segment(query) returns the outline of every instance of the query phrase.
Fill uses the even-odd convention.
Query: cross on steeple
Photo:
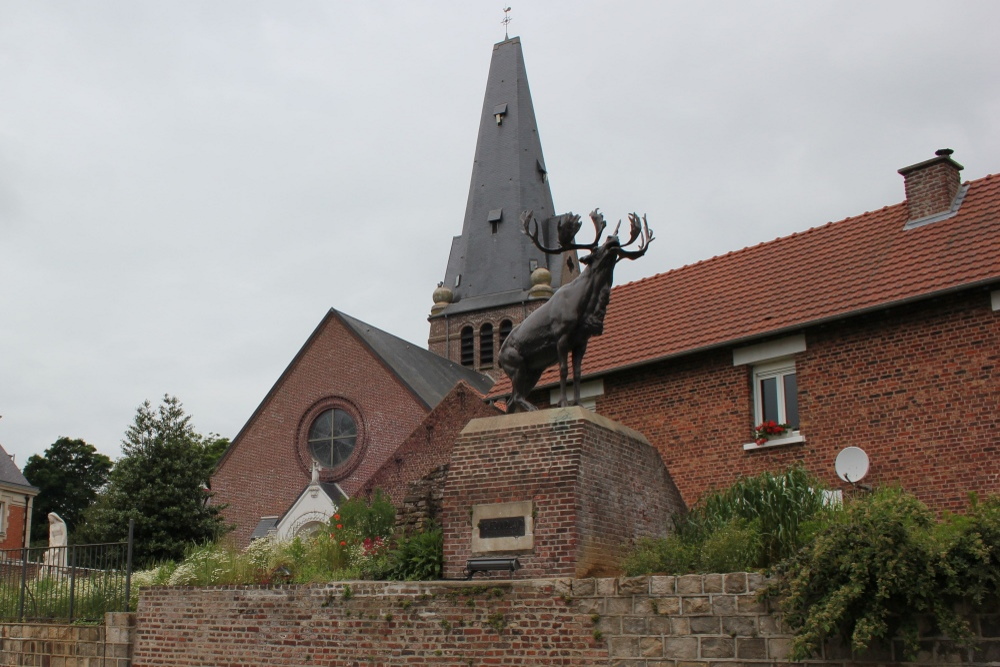
[[[509,6],[503,9],[504,17],[501,22],[504,26],[505,32],[505,40],[509,40],[508,29],[508,25],[512,19],[509,14],[511,8]]]

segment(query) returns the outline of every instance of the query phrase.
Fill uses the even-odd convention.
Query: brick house
[[[287,536],[309,531],[326,518],[314,516],[325,507],[328,513],[342,498],[353,496],[390,457],[425,417],[460,381],[473,389],[478,401],[492,384],[491,379],[331,308],[234,439],[211,478],[212,502],[226,505],[222,516],[235,527],[234,535],[238,544],[246,545],[255,529],[282,528]],[[298,516],[288,516],[289,510],[300,510]],[[313,481],[313,470],[318,464],[317,479]]]
[[[971,493],[1000,493],[1000,177],[990,176],[962,184],[950,150],[941,150],[932,159],[901,169],[907,194],[904,202],[613,288],[603,336],[592,338],[583,364],[584,390],[599,413],[645,434],[658,449],[686,503],[691,504],[707,490],[729,484],[738,477],[800,463],[837,489],[849,486],[835,475],[835,457],[847,446],[861,447],[871,460],[866,484],[901,484],[937,510],[962,508]],[[753,426],[767,419],[790,423],[791,430],[758,446]],[[552,368],[542,378],[533,397],[538,405],[549,404],[558,376]],[[510,390],[504,377],[489,396],[501,400]]]
[[[40,490],[31,485],[21,472],[9,454],[0,445],[0,550],[11,549],[18,549],[29,546],[31,538],[30,531],[33,500]]]

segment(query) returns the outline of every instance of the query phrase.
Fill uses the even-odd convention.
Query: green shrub
[[[912,495],[898,489],[887,489],[854,499],[814,539],[809,547],[785,564],[768,594],[780,596],[786,620],[794,631],[792,659],[800,660],[817,654],[827,638],[838,636],[855,651],[863,652],[876,640],[900,639],[909,657],[916,655],[919,619],[926,618],[951,639],[963,641],[972,635],[967,622],[958,612],[958,602],[982,603],[1000,596],[1000,500],[992,498],[981,505],[974,503],[967,516],[946,516],[936,524],[930,511]]]
[[[677,522],[677,533],[690,540],[704,542],[718,531],[740,529],[739,522],[743,523],[742,530],[756,532],[755,545],[758,551],[750,559],[751,568],[766,568],[792,555],[808,540],[825,509],[822,485],[801,467],[797,466],[777,474],[765,472],[755,476],[742,478],[726,489],[708,494],[685,516]]]
[[[971,499],[969,512],[963,516],[947,516],[940,524],[936,535],[938,542],[944,545],[939,563],[943,594],[957,600],[967,600],[978,606],[996,598],[1000,589],[1000,497],[992,496],[981,504],[974,495]]]
[[[355,569],[350,567],[349,546],[325,531],[320,531],[305,539],[297,537],[290,541],[274,543],[274,554],[271,560],[271,570],[263,583],[281,583],[285,581],[295,583],[315,583],[355,578],[359,575]]]
[[[433,580],[441,578],[443,569],[443,531],[439,526],[408,536],[399,541],[396,548],[391,554],[391,567],[387,573],[388,578],[398,580]]]
[[[684,573],[696,571],[697,555],[696,545],[680,539],[676,535],[665,539],[659,538],[640,538],[632,548],[628,550],[622,561],[621,566],[627,575],[632,576],[655,573]]]
[[[621,566],[630,575],[664,572],[671,574],[739,571],[769,568],[799,550],[823,523],[827,514],[821,485],[799,466],[778,474],[767,473],[741,479],[727,489],[708,494],[686,514],[675,518],[675,532],[667,538],[640,540],[624,559]]]
[[[762,547],[762,538],[759,522],[735,519],[719,527],[701,542],[695,569],[704,572],[713,572],[717,573],[746,571],[759,564]]]
[[[43,576],[26,580],[24,592],[24,614],[27,619],[69,619],[71,606],[75,620],[102,620],[106,611],[121,611],[124,606],[125,580],[124,573],[80,570],[72,580],[69,576],[53,577]],[[17,577],[0,583],[0,619],[18,619],[20,612],[21,579]]]
[[[395,524],[395,506],[378,488],[369,502],[357,496],[344,502],[330,520],[330,532],[343,540],[353,544],[368,539],[380,538],[385,539],[392,535]]]

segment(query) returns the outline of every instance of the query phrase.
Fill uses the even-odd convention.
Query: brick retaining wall
[[[138,667],[258,667],[268,665],[320,665],[332,667],[424,665],[564,665],[626,667],[786,667],[791,638],[777,617],[756,596],[763,579],[760,575],[739,573],[722,575],[659,576],[609,579],[557,579],[478,583],[452,582],[415,583],[355,582],[305,586],[186,588],[178,587],[143,589],[140,597],[134,665]],[[1000,665],[1000,614],[992,613],[973,617],[980,640],[972,648],[959,649],[942,637],[923,637],[917,665],[959,664],[980,667]],[[856,658],[835,644],[829,644],[822,659],[808,662],[818,667],[902,664],[895,647],[879,648]]]
[[[485,586],[454,582],[426,583],[354,582],[301,586],[188,588],[178,587],[143,589],[139,601],[135,667],[203,666],[208,667],[256,667],[266,665],[316,665],[346,667],[358,665],[551,665],[582,666],[609,663],[606,642],[594,640],[592,622],[569,597],[570,580],[542,580],[538,581],[492,582]]]

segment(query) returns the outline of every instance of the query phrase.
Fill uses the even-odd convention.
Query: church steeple
[[[450,319],[465,319],[477,312],[477,323],[489,322],[497,332],[520,322],[533,307],[531,302],[552,293],[545,282],[556,288],[579,272],[575,254],[560,256],[547,255],[536,248],[522,231],[520,213],[530,209],[541,223],[543,241],[555,243],[554,209],[519,37],[495,43],[489,71],[462,234],[454,238],[443,282],[435,293],[435,305],[432,310],[430,350],[481,370],[493,364],[482,350],[486,337],[474,322],[475,353],[462,355],[452,343]],[[499,339],[486,352],[499,351]],[[439,318],[446,323],[435,326]]]

